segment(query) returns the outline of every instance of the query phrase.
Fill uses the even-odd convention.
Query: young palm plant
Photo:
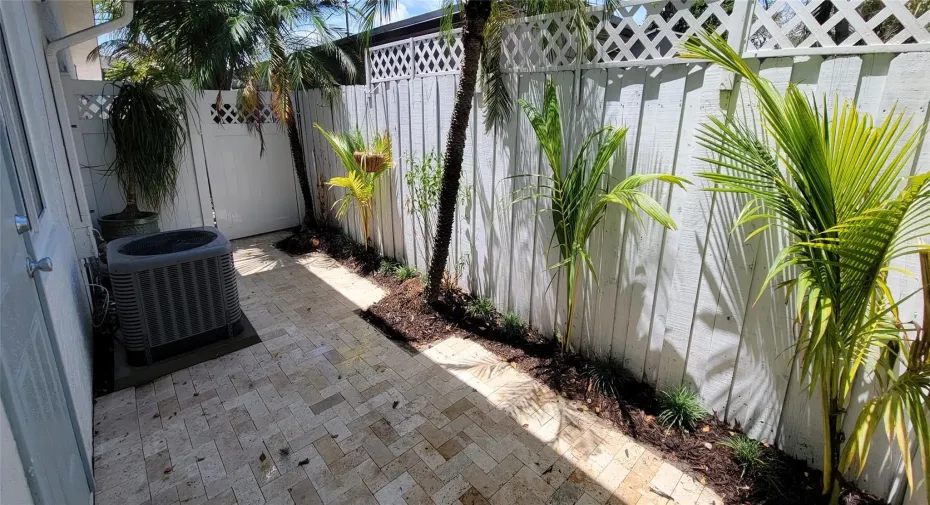
[[[639,189],[649,182],[658,181],[673,184],[683,188],[688,181],[682,177],[666,174],[648,174],[632,175],[607,190],[603,189],[608,176],[606,172],[624,141],[627,129],[611,126],[602,127],[587,135],[571,165],[563,168],[562,154],[565,149],[559,103],[554,83],[548,78],[541,110],[523,100],[519,102],[533,128],[551,169],[552,175],[535,174],[516,176],[539,178],[540,182],[534,193],[516,198],[514,204],[527,199],[545,198],[550,200],[552,217],[554,225],[553,238],[558,247],[560,261],[548,268],[565,270],[567,282],[568,315],[563,345],[565,351],[570,350],[578,287],[583,265],[587,267],[596,283],[597,277],[588,248],[588,239],[601,221],[611,204],[619,204],[638,217],[639,209],[666,228],[675,229],[677,225],[660,204]]]
[[[354,204],[359,213],[366,247],[372,247],[370,234],[371,214],[377,182],[381,175],[392,166],[391,155],[391,140],[386,132],[376,135],[371,145],[367,147],[358,129],[345,133],[328,132],[316,123],[316,127],[333,148],[346,170],[347,175],[343,177],[333,177],[326,184],[331,188],[336,187],[345,189],[346,194],[333,204],[338,207],[337,216],[342,217],[347,213],[350,204]],[[380,166],[363,168],[355,153],[365,153],[370,158],[381,159]]]
[[[115,157],[106,172],[116,177],[125,199],[125,208],[118,214],[99,217],[99,222],[105,238],[109,240],[132,234],[157,231],[157,212],[174,202],[177,193],[178,161],[182,156],[187,141],[186,128],[186,96],[176,73],[152,67],[140,72],[124,69],[124,81],[116,86],[118,91],[113,101],[108,120],[110,138],[114,144]],[[143,212],[139,205],[146,206],[156,212]]]
[[[910,418],[924,463],[925,477],[930,482],[930,365],[928,335],[908,330],[912,325],[897,319],[901,299],[893,299],[888,279],[893,260],[924,249],[919,240],[930,232],[930,173],[901,181],[922,135],[907,132],[908,121],[892,110],[884,120],[876,121],[847,101],[831,108],[815,97],[807,98],[792,84],[782,95],[770,82],[753,72],[722,38],[709,34],[687,41],[684,57],[706,59],[741,77],[755,91],[768,140],[740,121],[713,118],[701,127],[697,138],[714,156],[703,159],[719,170],[700,175],[717,184],[714,190],[747,195],[750,200],[738,223],[761,221],[759,231],[781,230],[791,241],[776,257],[762,289],[778,276],[796,304],[799,332],[795,348],[802,372],[799,376],[812,396],[819,393],[823,409],[824,455],[823,494],[838,502],[842,473],[866,460],[874,431],[882,424],[901,449],[912,490],[914,483],[905,419]],[[860,371],[873,371],[876,395],[865,405],[848,438],[842,431],[855,379]]]

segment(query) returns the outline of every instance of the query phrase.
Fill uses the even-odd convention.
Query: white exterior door
[[[83,320],[74,314],[71,296],[82,297],[73,288],[81,289],[82,279],[75,279],[75,249],[67,219],[56,155],[52,153],[54,133],[46,108],[54,106],[42,86],[32,84],[40,82],[44,54],[36,49],[30,28],[23,23],[8,23],[7,13],[20,14],[6,4],[3,12],[5,21],[0,31],[0,314],[0,397],[10,422],[33,498],[36,504],[87,504],[93,484],[92,473],[65,370],[67,363],[62,356],[62,341],[72,357],[78,352],[66,337],[84,336],[80,329]],[[57,326],[67,333],[58,335],[52,330]]]
[[[3,315],[0,327],[0,371],[3,377],[0,392],[5,409],[8,414],[34,501],[38,504],[86,504],[90,493],[83,455],[76,433],[60,371],[60,363],[49,331],[35,278],[27,271],[35,260],[30,251],[27,224],[32,212],[26,202],[32,198],[30,184],[23,180],[31,177],[31,170],[20,166],[12,152],[8,124],[8,110],[4,108],[0,124],[0,244],[0,290],[0,311]],[[34,276],[54,274],[37,269]]]

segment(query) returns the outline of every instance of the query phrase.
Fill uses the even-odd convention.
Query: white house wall
[[[89,302],[82,264],[76,253],[71,235],[66,206],[68,196],[74,199],[71,176],[62,177],[62,166],[68,172],[62,133],[59,124],[45,60],[45,41],[58,35],[51,30],[48,16],[55,14],[43,2],[0,2],[4,32],[8,45],[30,151],[39,177],[47,208],[56,233],[68,234],[54,239],[55,249],[41,252],[54,260],[54,274],[44,277],[51,308],[50,317],[66,375],[63,379],[70,391],[84,444],[90,455],[92,440],[92,374],[91,370],[92,338]]]

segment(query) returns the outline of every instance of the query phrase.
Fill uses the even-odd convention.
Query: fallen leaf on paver
[[[198,457],[197,460],[197,462],[200,462],[205,460],[205,457]]]
[[[279,454],[284,457],[290,455],[290,448],[288,447],[284,447],[279,449]]]
[[[309,464],[309,458],[306,458],[298,462],[298,466],[303,466]]]
[[[526,423],[522,425],[523,428],[527,428],[530,426],[528,425],[530,424]]]
[[[259,460],[260,462],[264,462],[266,459],[266,455],[263,453],[261,453],[260,457],[259,455]]]
[[[331,437],[332,438],[334,439],[338,437],[338,434],[332,434]]]
[[[582,406],[577,409],[582,412],[587,412],[589,410],[586,406]]]
[[[279,355],[279,353],[273,353],[272,356],[273,358],[277,358]]]
[[[554,465],[555,464],[551,465],[544,471],[543,471],[541,475],[546,475],[552,472],[553,470]]]
[[[509,362],[509,363],[512,368],[516,368],[517,367],[516,362],[513,361]]]
[[[399,401],[395,400],[392,405],[392,408],[395,409],[398,407],[399,403]]]
[[[166,467],[163,473],[166,474],[168,474],[172,472],[173,471],[173,467],[169,467],[171,466],[167,467]]]

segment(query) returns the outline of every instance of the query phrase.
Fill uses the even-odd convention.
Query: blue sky
[[[441,8],[442,0],[398,0],[397,5],[388,22],[393,22],[415,16]]]

